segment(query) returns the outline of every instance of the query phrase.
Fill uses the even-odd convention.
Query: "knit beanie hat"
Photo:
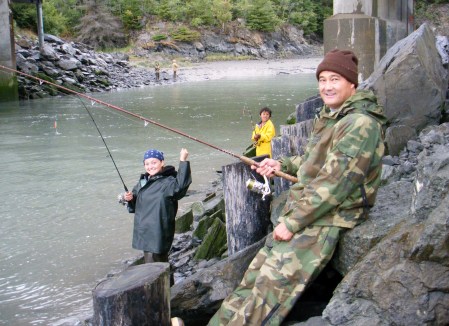
[[[341,50],[335,49],[328,52],[325,56],[323,60],[318,66],[316,72],[316,77],[318,81],[319,76],[322,71],[329,71],[338,73],[351,83],[353,83],[357,88],[358,84],[358,59],[355,54],[351,51],[347,50]]]
[[[149,149],[149,150],[145,152],[143,160],[144,161],[147,159],[151,158],[155,158],[161,161],[165,160],[164,159],[163,152],[159,151],[155,149]]]

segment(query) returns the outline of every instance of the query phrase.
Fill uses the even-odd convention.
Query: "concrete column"
[[[36,4],[37,14],[37,23],[39,46],[39,50],[42,51],[44,43],[44,35],[43,20],[42,1],[43,0],[37,0]]]
[[[5,67],[16,69],[16,64],[14,44],[13,21],[9,6],[9,0],[0,0],[0,65],[7,66]],[[18,93],[17,80],[16,76],[9,73],[7,73],[0,69],[0,101],[14,101],[18,99]]]
[[[333,5],[333,16],[325,20],[324,25],[324,49],[325,53],[335,48],[344,49],[349,49],[355,52],[359,59],[359,82],[368,78],[374,70],[376,66],[389,48],[412,32],[411,26],[413,26],[413,0],[334,0]]]

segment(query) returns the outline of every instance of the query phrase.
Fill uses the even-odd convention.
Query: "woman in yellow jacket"
[[[267,155],[271,158],[271,140],[275,135],[275,129],[274,125],[270,119],[272,112],[268,107],[263,107],[259,112],[261,120],[257,125],[256,123],[254,130],[252,134],[252,139],[255,143],[256,147],[256,156]]]

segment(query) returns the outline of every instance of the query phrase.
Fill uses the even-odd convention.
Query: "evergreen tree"
[[[212,11],[215,18],[217,22],[221,25],[223,31],[225,28],[225,24],[231,21],[232,19],[232,5],[229,0],[214,0],[213,2]]]
[[[186,8],[187,8],[186,12],[187,16],[185,17],[187,21],[190,21],[191,26],[213,25],[215,21],[212,12],[212,2],[209,0],[190,0],[186,2]]]
[[[250,8],[248,13],[247,24],[250,29],[262,31],[273,31],[279,25],[280,21],[277,16],[270,0],[254,0]]]

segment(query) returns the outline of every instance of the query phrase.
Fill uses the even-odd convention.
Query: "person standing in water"
[[[159,81],[160,77],[160,66],[159,62],[156,62],[154,67],[155,71],[155,75],[156,81]]]
[[[180,152],[180,161],[178,171],[172,166],[165,164],[163,152],[153,149],[146,151],[143,158],[145,173],[141,174],[139,180],[131,192],[126,192],[124,198],[128,203],[128,211],[134,214],[134,227],[132,245],[134,249],[143,250],[145,263],[158,262],[168,262],[168,254],[173,241],[175,229],[175,218],[178,207],[178,200],[184,197],[192,181],[191,176],[190,162],[187,161],[188,153],[187,149],[182,148]]]
[[[177,71],[179,67],[179,66],[174,58],[172,62],[173,76],[173,80],[176,80],[177,76]]]
[[[271,120],[272,111],[267,107],[263,107],[259,112],[261,120],[258,124],[256,124],[252,134],[252,139],[255,143],[256,149],[256,156],[267,155],[271,158],[272,154],[271,149],[271,141],[275,134],[275,129],[274,125]]]

